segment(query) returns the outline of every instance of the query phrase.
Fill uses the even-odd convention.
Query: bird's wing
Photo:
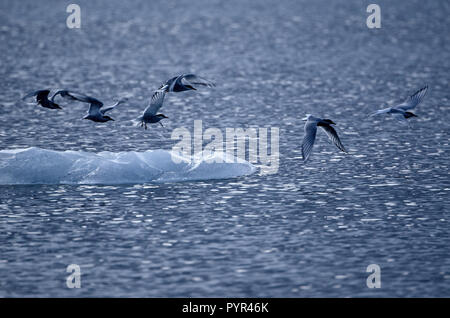
[[[72,94],[76,94],[78,93],[67,91],[69,90],[57,90],[50,99],[53,103],[55,99],[58,95],[61,95],[61,97],[71,100],[79,100],[71,95]]]
[[[389,113],[392,109],[390,106],[389,108],[385,108],[385,109],[378,110],[370,114],[369,117],[375,116],[377,115]]]
[[[347,152],[340,140],[340,139],[336,131],[331,125],[323,124],[319,123],[318,126],[320,126],[326,133],[335,146],[345,153],[347,153]]]
[[[175,77],[174,77],[168,80],[159,87],[158,90],[162,90],[163,88],[167,90],[171,85],[172,87],[172,84],[176,84],[175,83],[178,78],[178,76],[177,76]]]
[[[88,114],[94,116],[98,115],[100,112],[101,114],[100,109],[103,106],[95,103],[91,103],[89,107]]]
[[[44,97],[45,98],[47,97],[50,92],[50,90],[38,90],[29,93],[22,97],[22,99],[26,99],[30,97],[36,96],[40,99]]]
[[[301,147],[303,159],[305,163],[309,158],[312,151],[315,140],[317,129],[317,123],[312,121],[307,121],[304,127],[304,133],[305,133]]]
[[[403,103],[396,107],[402,109],[406,111],[415,108],[423,99],[427,92],[428,88],[428,86],[426,86],[420,89],[412,95],[407,98]]]
[[[82,102],[89,103],[90,105],[88,112],[91,115],[96,115],[100,112],[100,108],[103,107],[103,103],[95,98],[79,93],[71,91],[64,90],[60,90],[62,91],[56,92],[54,98],[58,94],[65,98]]]
[[[162,84],[158,89],[157,91],[162,90],[167,91],[167,90],[170,86],[170,85],[172,82],[171,83],[169,79],[167,82]]]
[[[100,112],[104,115],[107,112],[113,109],[117,106],[122,103],[124,103],[128,101],[128,97],[122,97],[124,98],[120,98],[115,104],[105,107],[101,108]]]
[[[181,80],[183,84],[184,85],[188,84],[192,84],[193,86],[198,85],[209,87],[215,87],[215,83],[200,77],[194,74],[187,74],[182,76]]]
[[[101,108],[100,112],[104,115],[107,112],[115,108],[119,103],[116,103],[116,104],[106,107]]]
[[[103,103],[95,98],[79,93],[65,90],[63,90],[56,93],[55,92],[55,96],[57,93],[63,97],[68,99],[75,100],[88,103],[92,105],[93,103],[97,107],[99,108],[103,106]]]
[[[162,107],[166,92],[164,88],[163,86],[163,88],[156,90],[153,94],[149,103],[149,104],[144,111],[144,117],[145,115],[149,115],[151,116],[156,115],[156,114],[161,107]]]

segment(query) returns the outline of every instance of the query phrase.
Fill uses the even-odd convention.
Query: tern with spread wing
[[[416,107],[423,99],[427,92],[429,86],[425,86],[410,96],[402,103],[393,107],[391,107],[379,110],[371,114],[370,116],[380,115],[384,114],[388,114],[392,116],[400,122],[405,123],[407,122],[407,119],[414,117],[419,117],[410,111]]]
[[[164,88],[166,92],[180,92],[190,90],[197,90],[196,86],[214,87],[216,85],[210,81],[200,77],[194,74],[184,74],[172,78],[165,82],[159,89]]]
[[[152,123],[158,123],[164,127],[160,121],[163,119],[168,117],[163,114],[156,114],[162,106],[164,101],[165,95],[167,91],[165,86],[163,86],[154,92],[150,100],[149,105],[145,109],[141,117],[140,116],[137,120],[141,123],[141,127],[147,128],[147,124]]]
[[[305,135],[304,136],[303,142],[301,147],[303,160],[307,162],[312,152],[313,147],[316,137],[317,127],[321,127],[326,133],[335,146],[343,152],[348,153],[345,149],[338,136],[336,130],[330,125],[336,125],[332,120],[328,119],[324,119],[315,117],[311,115],[307,115],[303,120],[306,121],[304,128]]]
[[[50,90],[38,90],[29,93],[23,97],[22,98],[23,100],[35,96],[36,98],[37,105],[41,105],[43,107],[51,109],[62,109],[58,104],[54,102],[55,97],[59,94],[57,92],[49,99]]]
[[[60,95],[65,98],[78,101],[83,102],[90,104],[88,112],[82,119],[87,119],[96,122],[101,122],[114,121],[114,119],[109,116],[105,115],[106,112],[110,111],[120,104],[126,101],[128,98],[123,98],[118,101],[114,104],[109,106],[104,107],[104,103],[95,98],[89,96],[74,92],[65,90],[62,90],[55,93],[55,96]]]

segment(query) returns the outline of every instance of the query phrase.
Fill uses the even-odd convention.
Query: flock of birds
[[[154,92],[150,100],[149,104],[145,109],[141,117],[137,119],[146,130],[148,123],[160,123],[162,126],[161,120],[168,117],[163,114],[156,114],[163,104],[166,93],[173,92],[180,92],[190,90],[197,90],[195,86],[215,87],[214,83],[210,81],[193,74],[183,74],[169,79]],[[105,108],[103,102],[93,97],[72,91],[66,90],[58,90],[49,98],[50,90],[36,90],[29,93],[22,98],[24,100],[35,96],[37,105],[51,109],[63,109],[55,101],[55,97],[60,96],[69,100],[87,103],[90,105],[88,112],[83,118],[96,122],[100,122],[115,121],[105,113],[110,111],[120,104],[126,102],[128,98],[122,98],[114,104]]]
[[[140,117],[137,119],[141,127],[147,128],[147,124],[159,123],[162,126],[161,120],[169,117],[157,112],[163,105],[166,93],[173,92],[179,92],[191,90],[197,90],[196,86],[214,87],[215,83],[194,74],[183,74],[175,77],[168,80],[157,89],[152,95],[149,103]],[[106,122],[114,119],[107,115],[106,112],[110,111],[120,104],[126,102],[128,98],[122,98],[114,104],[105,107],[103,103],[96,98],[68,90],[58,90],[49,98],[50,90],[38,90],[25,95],[23,99],[36,97],[36,104],[46,108],[55,109],[63,109],[55,101],[55,97],[60,96],[69,100],[87,103],[90,105],[88,112],[83,118],[97,122]],[[303,161],[307,162],[312,152],[317,132],[317,127],[322,128],[336,147],[343,152],[347,153],[336,131],[332,125],[336,125],[332,120],[319,118],[309,114],[303,120],[306,122],[304,128],[304,138],[301,146]],[[408,119],[418,116],[411,112],[423,99],[427,92],[429,86],[425,86],[410,96],[401,104],[376,111],[369,115],[370,117],[380,115],[390,115],[401,123],[408,123]]]

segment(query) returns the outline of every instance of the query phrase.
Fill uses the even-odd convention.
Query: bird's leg
[[[162,123],[160,121],[159,124],[163,127],[164,127]]]
[[[147,124],[146,123],[144,124],[145,130],[147,130]]]

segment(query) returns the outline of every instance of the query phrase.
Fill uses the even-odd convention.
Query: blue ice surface
[[[186,158],[170,151],[160,150],[154,150],[143,152],[122,152],[118,153],[104,152],[96,154],[79,151],[55,151],[32,147],[32,148],[0,151],[0,184],[134,184],[154,182],[170,182],[196,180],[225,179],[247,175],[255,172],[256,168],[244,160],[221,153],[206,154],[200,153],[195,156]]]

